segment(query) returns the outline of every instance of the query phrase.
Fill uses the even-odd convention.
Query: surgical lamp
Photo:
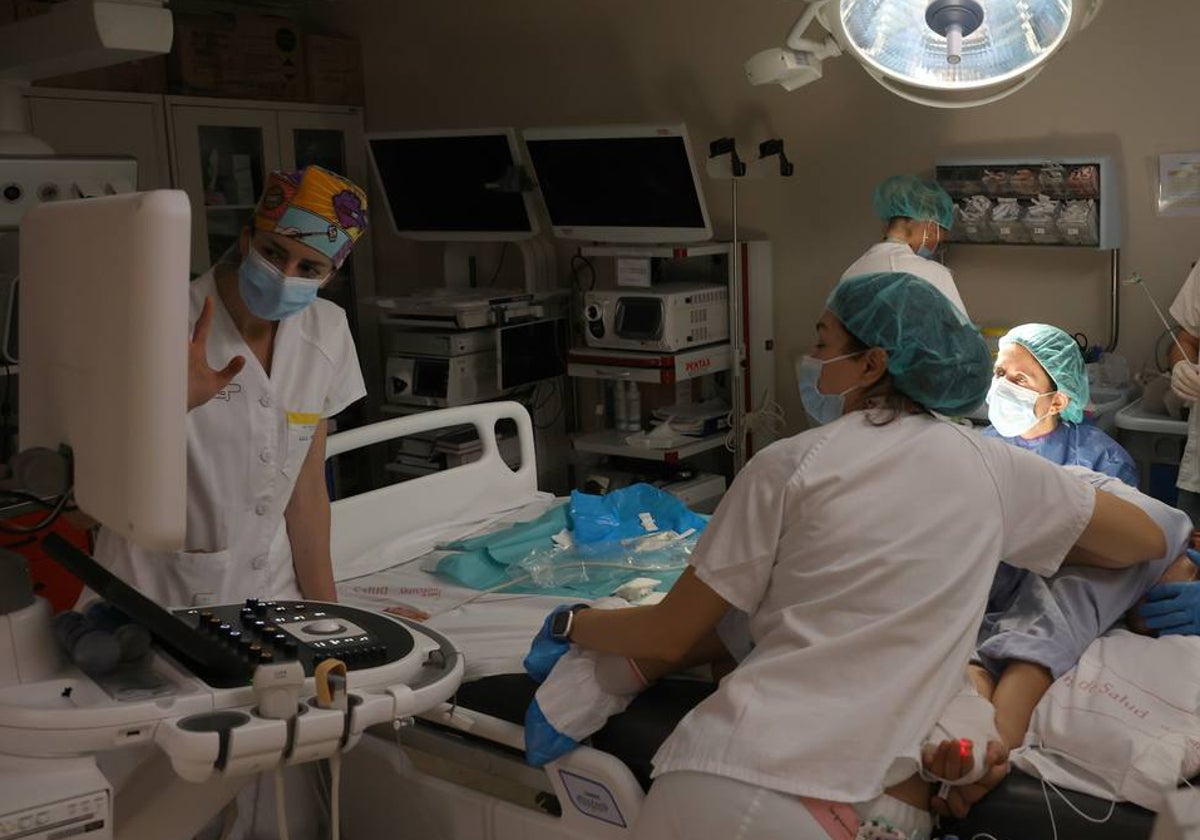
[[[811,0],[789,33],[785,47],[760,51],[744,67],[751,84],[779,84],[789,91],[821,78],[823,60],[845,53],[851,53],[878,82],[893,93],[918,104],[944,108],[960,108],[992,103],[1026,86],[1073,35],[1088,25],[1098,12],[1104,0]],[[815,20],[828,33],[823,40],[812,40],[805,35]]]

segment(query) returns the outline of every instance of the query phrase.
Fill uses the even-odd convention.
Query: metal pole
[[[1110,269],[1111,273],[1110,280],[1110,316],[1109,341],[1105,348],[1107,352],[1114,352],[1118,344],[1120,325],[1120,248],[1115,248],[1110,251]]]
[[[730,331],[731,349],[731,403],[733,418],[732,426],[734,439],[733,464],[735,476],[746,464],[746,412],[750,409],[745,403],[745,338],[743,329],[742,294],[741,258],[738,231],[737,200],[737,175],[731,181],[731,205],[732,231],[730,257],[731,262],[730,299],[730,316],[733,324]]]

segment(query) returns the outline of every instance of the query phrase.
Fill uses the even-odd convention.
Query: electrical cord
[[[8,490],[0,491],[0,496],[7,495],[18,498],[24,501],[51,508],[50,513],[39,522],[33,525],[12,525],[0,519],[0,532],[19,535],[32,534],[42,530],[54,523],[66,508],[73,494],[73,484],[58,497],[52,505],[44,500],[22,491]]]
[[[330,832],[331,840],[340,840],[340,825],[339,802],[341,752],[336,752],[329,758],[330,776]]]
[[[284,769],[282,763],[274,771],[276,814],[279,840],[289,840],[289,835],[286,816],[285,799]]]
[[[768,392],[764,391],[758,408],[746,413],[744,417],[744,429],[747,434],[757,434],[772,440],[778,439],[783,433],[786,427],[786,416],[781,406],[776,402],[768,398]],[[733,426],[733,410],[727,416],[727,421],[730,428],[725,441],[725,448],[731,452],[736,451],[737,443]]]
[[[6,361],[3,365],[5,382],[3,393],[3,399],[0,403],[0,463],[7,463],[11,454],[9,450],[11,423],[11,384],[13,376],[10,366]]]
[[[597,282],[597,277],[595,268],[591,261],[578,252],[572,256],[570,262],[570,270],[576,286],[582,291],[582,286],[579,282],[582,268],[586,268],[590,272],[591,280],[587,291],[594,290]]]
[[[508,249],[509,243],[504,241],[494,272],[488,283],[489,288],[490,287],[494,286],[501,272]]]

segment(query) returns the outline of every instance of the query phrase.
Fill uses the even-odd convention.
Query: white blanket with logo
[[[1157,812],[1166,793],[1200,771],[1200,638],[1187,636],[1145,637],[1117,628],[1092,643],[1075,668],[1056,680],[1036,708],[1024,746],[1012,754],[1014,766],[1057,785],[1106,799],[1132,802]]]

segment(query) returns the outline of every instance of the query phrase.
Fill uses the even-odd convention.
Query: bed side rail
[[[473,425],[482,443],[482,455],[476,461],[332,502],[332,553],[334,566],[362,554],[397,535],[425,527],[440,519],[454,519],[469,513],[502,509],[507,502],[528,496],[537,490],[537,472],[532,423],[526,408],[517,402],[503,401],[444,409],[395,418],[333,435],[326,442],[327,459],[376,443],[459,425]],[[516,425],[520,451],[520,466],[513,471],[500,455],[495,428],[499,420],[512,420]]]

